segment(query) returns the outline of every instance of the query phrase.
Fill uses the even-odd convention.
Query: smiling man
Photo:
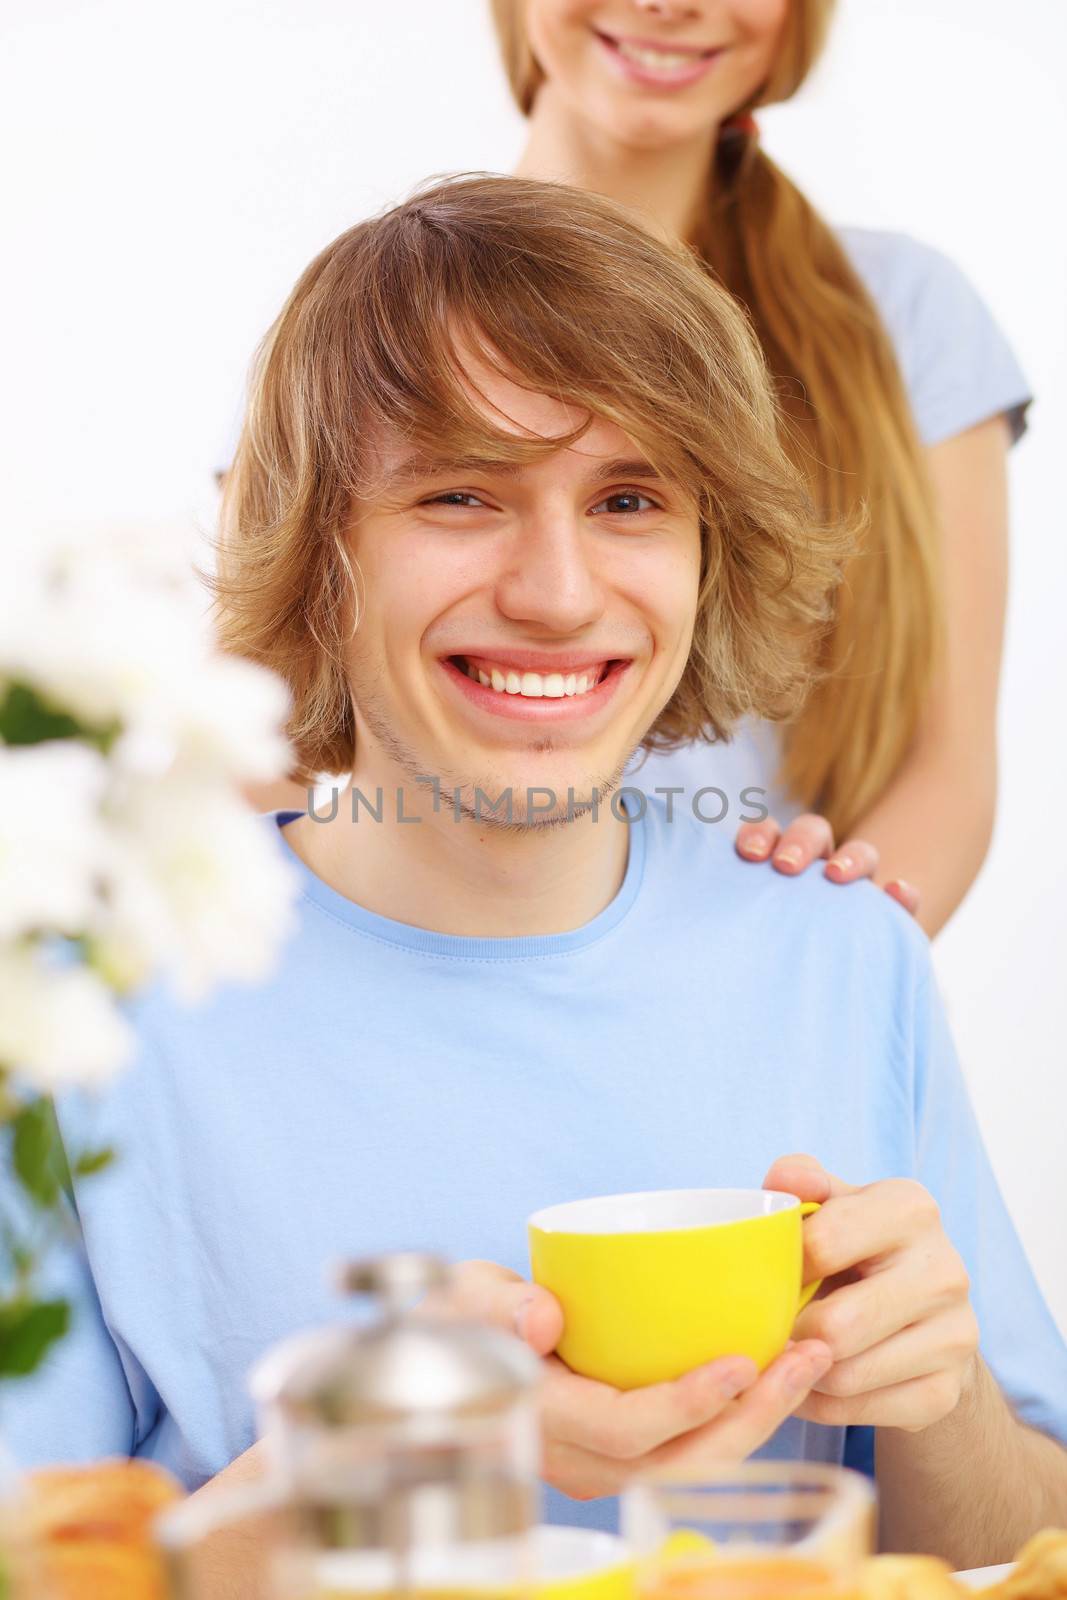
[[[752,872],[713,825],[718,798],[620,787],[633,752],[660,742],[726,734],[741,714],[788,716],[803,696],[846,536],[817,525],[780,443],[767,378],[742,316],[685,253],[656,242],[605,201],[551,184],[480,177],[441,185],[340,237],[306,271],[263,346],[227,500],[219,577],[221,626],[227,647],[278,668],[293,689],[292,739],[306,773],[353,771],[336,805],[264,819],[303,886],[300,929],[274,982],[186,1014],[159,992],[138,1007],[143,1054],[89,1132],[84,1106],[59,1108],[68,1137],[112,1137],[123,1159],[77,1194],[85,1251],[56,1264],[81,1301],[77,1331],[44,1374],[5,1405],[5,1437],[36,1459],[128,1451],[166,1461],[193,1487],[259,1471],[244,1374],[270,1342],[334,1313],[322,1270],[335,1257],[422,1245],[464,1260],[457,1299],[520,1333],[544,1359],[544,1469],[553,1517],[607,1521],[613,1495],[635,1472],[771,1454],[842,1460],[849,1426],[875,1428],[885,1543],[943,1551],[961,1565],[1003,1559],[1040,1524],[1063,1519],[1067,1479],[1067,1356],[1005,1212],[954,1060],[921,931],[877,890]],[[625,1395],[573,1375],[554,1355],[562,1320],[552,1296],[525,1283],[525,1217],[539,1207],[593,1193],[761,1183],[827,1202],[806,1224],[807,1270],[827,1287],[799,1319],[795,1344],[762,1374],[737,1357]],[[222,1550],[220,1593],[238,1593],[243,1553]]]

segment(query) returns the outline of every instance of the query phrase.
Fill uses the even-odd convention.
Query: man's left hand
[[[797,1319],[793,1338],[824,1340],[834,1354],[834,1364],[818,1381],[797,1416],[829,1425],[875,1425],[918,1432],[952,1412],[978,1372],[978,1325],[969,1300],[969,1280],[961,1258],[944,1232],[937,1204],[927,1190],[913,1180],[888,1180],[856,1188],[829,1174],[811,1156],[795,1155],[776,1160],[763,1186],[823,1204],[804,1224],[804,1282],[823,1279],[822,1290]]]

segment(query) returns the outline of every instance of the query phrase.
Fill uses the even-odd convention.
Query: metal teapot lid
[[[413,1298],[448,1283],[448,1268],[438,1256],[417,1252],[402,1252],[353,1262],[342,1269],[339,1286],[347,1291],[376,1297],[383,1316],[371,1325],[331,1327],[295,1336],[269,1351],[253,1370],[249,1386],[256,1402],[292,1424],[343,1428],[427,1419],[487,1417],[507,1410],[536,1385],[540,1369],[536,1356],[518,1340],[486,1325],[411,1313]]]

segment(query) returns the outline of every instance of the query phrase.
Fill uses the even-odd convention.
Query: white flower
[[[134,780],[112,810],[114,858],[110,911],[98,930],[110,962],[143,960],[165,970],[181,999],[201,999],[215,983],[228,981],[259,982],[271,975],[284,940],[296,925],[293,906],[296,875],[283,858],[268,825],[254,815],[243,801],[216,785],[172,776],[165,784]]]
[[[49,1093],[72,1087],[94,1087],[108,1082],[132,1057],[135,1040],[108,989],[93,973],[81,965],[58,966],[49,964],[35,948],[0,948],[0,1063],[40,1092]]]
[[[0,745],[0,940],[41,929],[76,934],[84,928],[93,913],[96,881],[107,844],[98,811],[107,776],[107,764],[98,752],[76,741],[52,741],[41,745],[10,748]]]
[[[186,605],[174,597],[136,582],[131,572],[118,572],[106,562],[99,572],[84,566],[58,576],[54,569],[34,572],[21,582],[21,603],[7,619],[0,649],[0,673],[29,682],[58,706],[94,726],[124,721],[138,714],[147,700],[155,695],[162,674],[186,672],[195,660],[198,640],[196,626],[190,627]]]
[[[159,680],[153,696],[115,748],[116,763],[132,773],[157,773],[171,766],[178,772],[211,774],[242,781],[263,781],[284,775],[290,763],[290,747],[283,731],[290,704],[287,688],[278,676],[251,662],[205,651],[184,673]]]
[[[290,703],[283,681],[263,667],[214,651],[204,595],[191,580],[180,582],[155,559],[138,564],[124,547],[105,545],[56,554],[34,565],[21,550],[18,580],[6,587],[6,615],[0,616],[0,680],[24,680],[55,705],[91,726],[118,726],[123,731],[116,757],[128,770],[165,774],[172,766],[210,771],[235,780],[262,781],[284,774],[290,761],[283,729]]]

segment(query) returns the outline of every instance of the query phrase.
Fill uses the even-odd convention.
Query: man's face
[[[659,478],[619,426],[598,417],[576,445],[519,468],[421,458],[412,473],[410,449],[398,435],[383,442],[379,454],[386,473],[397,474],[377,501],[359,503],[348,544],[361,573],[363,606],[346,658],[356,711],[356,783],[390,789],[419,775],[437,776],[446,798],[460,791],[464,811],[474,811],[476,785],[493,801],[510,789],[513,822],[547,823],[581,807],[595,786],[603,796],[616,785],[628,760],[674,691],[687,661],[696,612],[700,559],[698,511],[682,486]],[[585,414],[548,396],[532,393],[485,365],[469,350],[463,355],[466,387],[493,425],[521,435],[559,436],[579,425]],[[558,800],[550,812],[542,794],[527,811],[527,790],[551,790]],[[480,801],[477,812],[490,822],[506,816]]]

